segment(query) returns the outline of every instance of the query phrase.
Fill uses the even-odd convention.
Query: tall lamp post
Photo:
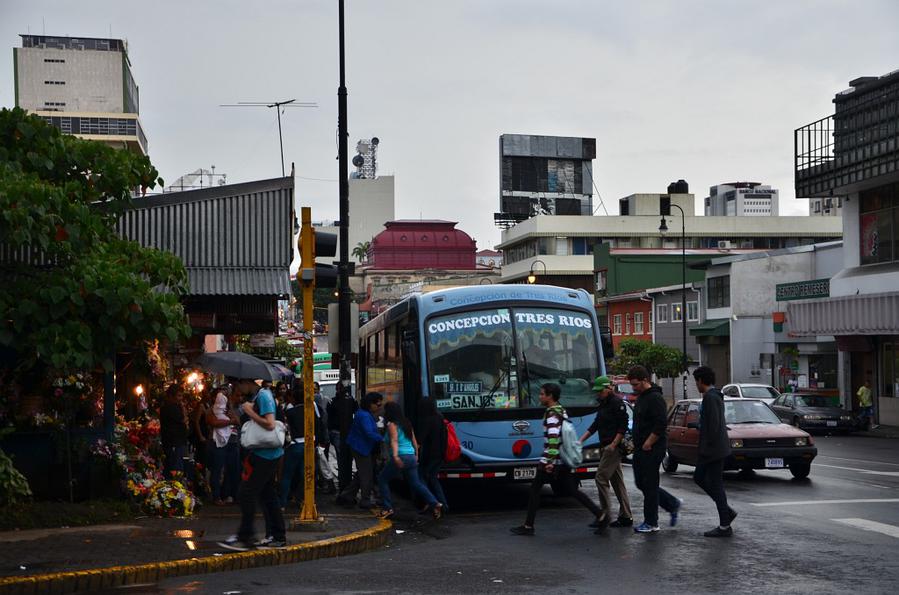
[[[682,232],[681,236],[682,258],[682,291],[681,314],[682,329],[683,373],[683,398],[687,398],[687,385],[688,367],[687,344],[687,320],[686,297],[686,251],[685,228],[685,213],[681,207],[672,203],[668,203],[671,208],[675,208],[680,211],[682,218]],[[669,229],[664,215],[670,216],[670,209],[667,214],[663,211],[659,231],[663,238],[667,233]]]

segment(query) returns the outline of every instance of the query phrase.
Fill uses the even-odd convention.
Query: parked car
[[[727,397],[747,398],[756,399],[770,405],[782,394],[772,386],[761,384],[739,383],[725,385],[722,389],[722,393]]]
[[[793,476],[800,479],[809,476],[812,461],[817,454],[813,439],[807,432],[781,422],[769,406],[759,400],[729,397],[725,397],[724,410],[732,452],[725,462],[725,470],[778,469],[788,468]],[[669,415],[667,435],[668,439],[668,448],[662,468],[669,473],[675,472],[680,464],[695,466],[698,454],[700,398],[678,401]]]
[[[611,387],[615,395],[627,402],[632,404],[636,401],[637,395],[634,391],[632,386],[625,375],[616,375],[611,377],[612,386]]]
[[[841,408],[839,395],[822,394],[808,389],[801,389],[797,392],[784,394],[777,398],[771,406],[773,410],[782,421],[804,430],[816,430],[850,432],[859,428],[857,420],[851,411]]]

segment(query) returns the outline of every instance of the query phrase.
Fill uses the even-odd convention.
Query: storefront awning
[[[721,337],[730,335],[729,319],[726,318],[722,319],[710,319],[689,330],[689,335],[696,337]]]
[[[790,324],[791,334],[798,336],[831,335],[866,335],[899,334],[899,292],[888,293],[846,296],[814,300],[793,302],[787,305],[787,318]]]

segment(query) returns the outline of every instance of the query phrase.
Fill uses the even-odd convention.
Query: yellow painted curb
[[[379,519],[375,526],[352,533],[323,540],[292,545],[282,549],[259,550],[214,556],[148,563],[144,564],[52,573],[22,577],[0,577],[0,595],[11,594],[53,593],[57,594],[93,591],[126,585],[156,582],[179,576],[255,568],[361,553],[381,546],[386,542],[388,530],[392,527],[391,521]]]

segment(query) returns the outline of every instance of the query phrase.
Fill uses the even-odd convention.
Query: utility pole
[[[301,207],[301,232],[300,236],[301,270],[298,276],[301,283],[302,298],[304,350],[303,367],[304,425],[304,500],[299,521],[305,524],[320,521],[315,502],[315,448],[314,429],[315,413],[313,381],[313,296],[315,285],[315,237],[311,222],[311,208]]]
[[[348,158],[347,140],[348,136],[347,111],[347,92],[345,78],[344,0],[339,0],[339,69],[338,114],[339,208],[340,225],[339,248],[338,321],[339,327],[340,381],[345,391],[350,387],[350,360],[351,350],[349,267],[349,245]]]

